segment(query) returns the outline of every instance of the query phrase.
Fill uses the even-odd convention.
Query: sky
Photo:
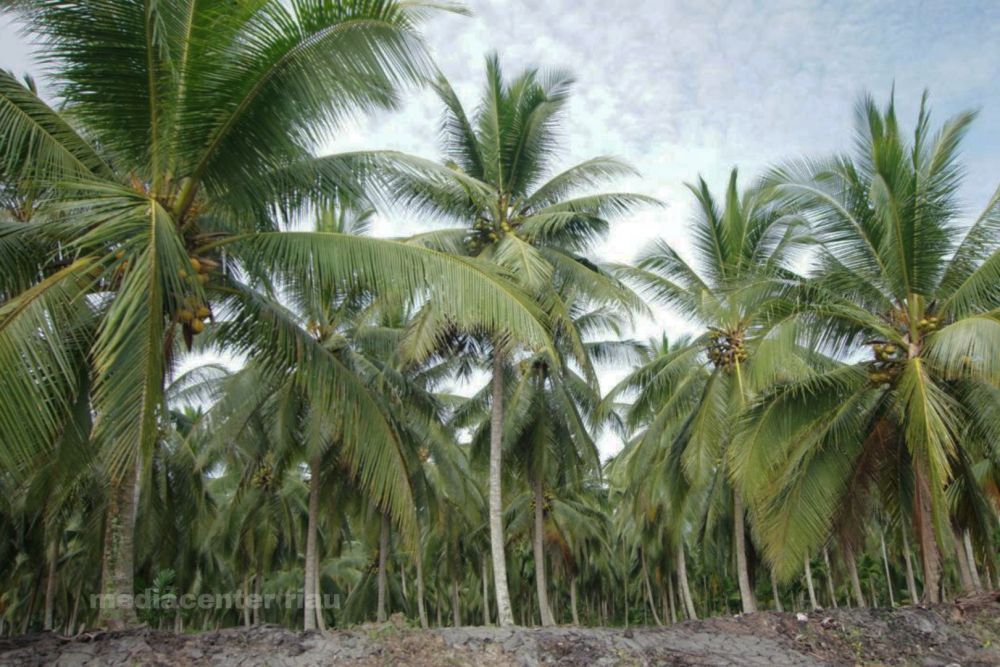
[[[772,163],[805,155],[818,157],[852,149],[854,104],[865,91],[884,103],[894,86],[901,120],[912,127],[923,90],[928,89],[935,121],[967,109],[981,110],[962,148],[968,175],[961,195],[969,216],[979,210],[1000,181],[1000,2],[993,0],[467,0],[473,16],[435,15],[422,29],[438,65],[468,107],[476,105],[483,80],[485,53],[497,51],[508,74],[529,67],[569,69],[578,80],[564,119],[564,147],[555,164],[556,171],[596,155],[615,155],[639,169],[641,177],[622,180],[607,188],[653,195],[666,203],[666,208],[645,210],[616,223],[598,252],[605,260],[628,261],[652,238],[664,238],[689,257],[688,221],[693,213],[692,198],[683,185],[702,175],[715,190],[722,188],[731,168],[738,167],[746,184]],[[436,141],[442,106],[429,91],[413,91],[400,109],[351,124],[330,144],[330,150],[395,149],[430,158],[439,157]],[[0,66],[19,73],[30,69],[30,50],[23,38],[0,18]],[[667,311],[656,311],[654,319],[637,324],[637,337],[686,332],[690,325]],[[427,221],[383,214],[376,227],[377,234],[399,236],[427,228]],[[617,368],[601,376],[606,388],[624,372]],[[601,452],[611,454],[620,445],[604,438]]]

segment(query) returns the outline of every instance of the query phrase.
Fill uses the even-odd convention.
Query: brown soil
[[[677,624],[662,628],[453,628],[424,631],[404,627],[398,622],[327,633],[296,633],[280,627],[268,626],[186,635],[140,629],[117,633],[92,633],[75,639],[43,634],[0,640],[0,665],[151,665],[180,666],[209,664],[227,667],[239,665],[359,665],[365,667],[400,665],[476,665],[482,667],[545,665],[852,665],[1000,665],[1000,592],[962,598],[954,603],[931,608],[905,607],[894,610],[834,610],[809,613],[803,621],[795,614],[769,612]]]

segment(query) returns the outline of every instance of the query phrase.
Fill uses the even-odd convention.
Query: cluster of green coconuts
[[[182,305],[177,311],[176,316],[178,321],[193,334],[199,334],[205,330],[205,320],[211,317],[211,310],[204,304],[199,302],[195,297],[186,296]],[[213,263],[201,260],[196,257],[190,257],[189,260],[193,275],[186,270],[182,270],[178,273],[182,279],[193,279],[203,286],[209,282]]]
[[[476,253],[489,244],[498,242],[502,236],[513,233],[514,227],[509,223],[505,221],[500,223],[499,230],[494,224],[487,220],[481,219],[474,224],[467,240],[468,246],[471,252]]]
[[[274,468],[274,456],[269,452],[264,458],[253,473],[251,480],[251,484],[255,487],[266,491],[272,488],[277,480]]]
[[[870,381],[876,385],[888,383],[896,377],[900,370],[904,355],[904,349],[894,343],[873,343],[872,348],[875,359],[872,370],[869,375]],[[938,317],[933,315],[920,319],[917,325],[918,331],[923,334],[932,332],[940,328],[942,320]]]

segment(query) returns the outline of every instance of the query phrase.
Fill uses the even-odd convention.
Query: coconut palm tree
[[[419,164],[420,169],[390,169],[386,190],[393,192],[396,203],[416,212],[458,223],[460,228],[431,231],[411,239],[414,243],[487,260],[517,276],[519,283],[534,294],[551,319],[554,330],[571,330],[571,316],[559,299],[556,285],[569,282],[599,304],[642,308],[638,300],[584,255],[610,230],[610,220],[656,200],[631,193],[578,194],[610,179],[635,173],[616,158],[600,157],[575,165],[551,177],[561,117],[573,80],[563,71],[543,72],[532,68],[506,81],[497,55],[487,57],[485,89],[475,114],[469,114],[448,82],[440,77],[434,86],[446,109],[442,126],[444,166],[432,171],[430,164]],[[505,370],[518,341],[509,337],[488,336],[482,347],[492,350],[490,479],[489,498],[491,552],[500,625],[513,625],[504,554],[501,483]],[[442,316],[426,310],[420,322],[434,321]],[[425,349],[430,350],[438,341],[427,335]],[[582,347],[575,348],[582,364]]]
[[[544,626],[556,624],[549,602],[546,570],[546,545],[549,535],[556,536],[551,493],[558,489],[568,492],[601,473],[600,456],[590,427],[599,425],[595,414],[601,396],[592,369],[592,364],[635,360],[641,348],[631,341],[619,340],[625,322],[620,312],[612,308],[589,308],[585,298],[560,295],[560,303],[566,305],[571,321],[553,336],[553,347],[559,356],[555,359],[547,351],[523,356],[505,381],[507,392],[505,399],[504,450],[512,477],[520,476],[529,489],[531,513],[530,530],[535,584],[541,622]],[[453,424],[459,428],[473,428],[472,444],[474,456],[488,449],[491,432],[490,387],[486,387],[455,413]],[[574,367],[576,349],[583,351],[584,366]],[[599,339],[609,333],[615,340]]]
[[[807,210],[820,248],[808,308],[828,347],[851,361],[798,381],[781,384],[761,400],[746,438],[743,489],[751,494],[759,539],[770,560],[783,572],[820,547],[834,529],[857,542],[860,515],[876,488],[891,514],[901,513],[911,518],[922,563],[924,600],[940,600],[941,548],[950,532],[950,493],[960,493],[970,504],[988,508],[972,462],[995,459],[998,367],[994,350],[1000,334],[1000,236],[1000,190],[990,199],[984,211],[969,224],[962,223],[957,192],[962,179],[957,150],[975,114],[962,112],[932,132],[925,94],[911,140],[904,137],[892,99],[883,110],[868,96],[858,104],[856,154],[822,161],[800,161],[775,170],[769,179],[790,204]],[[986,544],[993,527],[976,521],[970,526]]]
[[[680,511],[691,496],[722,503],[715,511],[705,511],[707,518],[732,516],[733,546],[743,611],[754,611],[756,607],[749,573],[744,504],[740,487],[730,484],[729,452],[744,406],[778,378],[806,364],[795,352],[800,336],[792,294],[799,282],[789,265],[804,240],[799,219],[762,190],[753,188],[740,193],[734,169],[722,202],[717,202],[703,178],[689,187],[699,204],[694,224],[696,264],[690,264],[664,242],[656,242],[639,257],[635,267],[620,266],[617,274],[637,285],[651,299],[679,311],[701,327],[701,332],[684,346],[658,354],[624,380],[611,394],[612,399],[622,392],[636,391],[636,399],[627,416],[630,425],[643,428],[642,439],[666,452],[673,475],[674,508]]]
[[[44,239],[52,250],[33,281],[11,294],[0,309],[0,386],[10,398],[0,415],[4,465],[22,473],[53,441],[65,407],[79,391],[67,351],[74,339],[66,329],[90,316],[100,319],[89,349],[95,441],[100,443],[110,491],[105,532],[103,592],[129,596],[133,591],[133,537],[135,485],[163,418],[163,383],[181,345],[190,346],[215,313],[260,323],[237,347],[281,366],[303,349],[272,294],[264,298],[246,286],[266,274],[274,284],[293,283],[330,295],[356,285],[433,301],[456,322],[542,344],[546,335],[536,308],[484,263],[400,243],[319,232],[289,231],[301,211],[327,203],[341,190],[359,194],[372,161],[359,155],[315,157],[314,148],[348,117],[396,104],[399,87],[422,79],[429,67],[415,28],[421,3],[303,0],[202,1],[167,0],[152,4],[136,0],[16,0],[5,5],[22,27],[44,43],[54,106],[7,72],[0,72],[0,173],[31,200],[30,240]],[[331,416],[354,414],[342,437],[359,443],[375,437],[379,424],[335,365],[318,364],[309,380],[321,387]],[[135,619],[131,609],[104,610],[103,622],[116,626]]]

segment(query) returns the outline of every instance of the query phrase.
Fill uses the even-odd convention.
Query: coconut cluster
[[[205,323],[212,315],[211,309],[195,297],[190,295],[185,297],[181,306],[176,313],[176,319],[184,328],[185,334],[191,336],[202,333],[205,328]],[[211,279],[211,273],[218,265],[213,261],[191,256],[189,261],[192,271],[183,269],[178,273],[182,279],[194,281],[203,286],[207,285]]]
[[[252,476],[251,480],[251,484],[255,487],[264,491],[271,490],[275,486],[277,479],[274,468],[274,459],[272,454],[268,453],[257,467]]]
[[[713,330],[707,349],[708,358],[715,367],[728,370],[732,368],[738,363],[746,362],[749,354],[745,342],[745,337],[743,331],[731,331]]]
[[[923,333],[929,333],[935,331],[940,328],[941,324],[940,318],[936,316],[930,315],[918,321],[918,329]]]
[[[872,346],[874,359],[869,372],[869,380],[876,385],[880,385],[888,383],[895,379],[901,371],[905,356],[901,347],[892,343],[874,342]]]
[[[329,339],[333,335],[334,331],[333,327],[325,324],[322,324],[315,320],[308,320],[306,327],[307,331],[317,338],[321,342]]]
[[[543,493],[543,512],[547,513],[551,511],[552,507],[552,502],[554,501],[555,497],[554,493],[546,489]],[[531,508],[533,512],[535,508],[535,500],[533,497],[530,502]]]
[[[509,223],[504,221],[497,225],[487,219],[481,218],[474,223],[472,228],[466,238],[466,244],[471,254],[479,254],[484,248],[497,242],[506,235],[514,233],[514,226]]]

